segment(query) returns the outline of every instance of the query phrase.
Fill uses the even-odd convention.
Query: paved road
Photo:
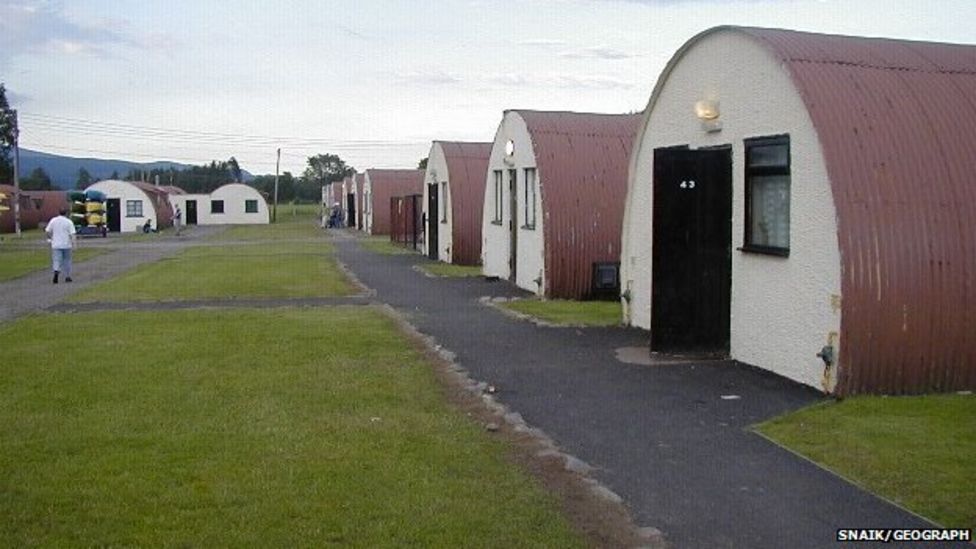
[[[368,286],[376,290],[376,298],[398,308],[419,329],[453,352],[473,377],[497,385],[499,400],[546,432],[566,450],[598,468],[594,476],[623,497],[640,525],[658,527],[676,548],[746,547],[751,549],[836,547],[835,530],[842,527],[930,526],[921,519],[871,495],[797,457],[747,430],[748,425],[819,400],[818,393],[771,374],[728,362],[685,363],[651,366],[628,365],[617,361],[613,352],[620,347],[648,346],[647,333],[623,328],[597,329],[547,328],[517,320],[478,303],[478,297],[521,295],[510,284],[479,279],[431,279],[413,270],[413,265],[428,261],[419,255],[380,255],[362,250],[351,237],[339,232],[336,240],[341,260]]]

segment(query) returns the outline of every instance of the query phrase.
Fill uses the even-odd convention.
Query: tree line
[[[234,182],[243,183],[243,171],[234,156],[226,160],[214,160],[207,164],[179,169],[173,167],[148,170],[134,169],[123,175],[115,172],[108,178],[130,181],[143,181],[178,187],[189,193],[198,194],[208,193],[225,184]],[[279,178],[278,193],[278,202],[305,201],[317,202],[320,198],[322,186],[333,181],[339,181],[357,171],[337,155],[325,153],[308,157],[306,167],[301,175],[296,176],[286,170]],[[0,182],[13,182],[13,169],[14,119],[6,95],[4,84],[0,82]],[[39,167],[27,174],[19,176],[21,188],[25,190],[51,190],[57,188],[43,168]],[[247,182],[272,200],[274,194],[274,175],[260,175]],[[75,189],[83,189],[98,181],[83,166],[78,172]]]

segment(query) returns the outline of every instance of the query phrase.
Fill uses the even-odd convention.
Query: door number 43
[[[679,185],[681,189],[694,189],[696,186],[696,182],[693,180],[689,180],[685,181],[681,181]]]

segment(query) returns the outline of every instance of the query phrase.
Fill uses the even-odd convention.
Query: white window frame
[[[143,207],[143,200],[126,200],[126,218],[139,217],[143,217],[144,208]]]
[[[503,185],[504,179],[503,174],[503,170],[493,170],[494,180],[494,214],[492,223],[499,225],[502,225],[503,207]]]
[[[538,188],[536,168],[524,168],[524,198],[524,217],[525,223],[522,228],[529,230],[534,230],[536,226],[536,218],[537,188]]]

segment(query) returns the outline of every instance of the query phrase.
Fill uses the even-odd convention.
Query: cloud
[[[567,89],[623,89],[634,88],[634,83],[609,76],[600,76],[565,74],[510,73],[488,76],[485,80],[489,86],[498,87],[554,88]]]
[[[69,19],[57,4],[37,0],[7,1],[0,0],[0,63],[6,62],[15,56],[26,54],[39,54],[65,56],[90,55],[100,56],[108,54],[110,47],[123,46],[140,49],[164,50],[173,46],[174,42],[171,38],[159,33],[142,34],[122,32],[115,29],[128,27],[125,21],[106,21],[96,24],[75,22]]]
[[[559,54],[561,57],[573,59],[594,59],[613,60],[634,58],[637,55],[605,46],[594,46],[571,51],[567,51]]]
[[[518,45],[522,46],[546,48],[551,47],[559,47],[566,46],[567,42],[563,40],[540,38],[535,39],[531,39],[518,42]]]
[[[435,69],[429,70],[421,70],[405,72],[398,72],[393,75],[393,79],[400,84],[419,85],[436,85],[457,84],[462,82],[462,77]]]

